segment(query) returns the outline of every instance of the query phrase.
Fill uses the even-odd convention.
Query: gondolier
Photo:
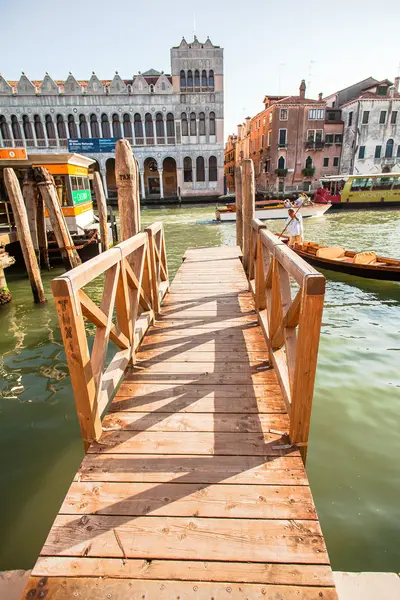
[[[288,243],[289,247],[293,247],[296,243],[301,244],[303,240],[303,224],[302,217],[299,210],[297,212],[292,208],[288,210],[289,217],[286,222],[285,230],[289,237],[289,241]]]

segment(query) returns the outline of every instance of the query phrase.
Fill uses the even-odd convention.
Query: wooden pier
[[[240,247],[190,249],[169,290],[162,225],[157,224],[54,281],[53,286],[82,434],[87,452],[60,509],[38,559],[23,596],[24,600],[86,598],[97,600],[198,599],[337,600],[329,560],[304,466],[308,436],[324,291],[324,279],[254,219],[246,224],[248,278],[243,268]],[[82,289],[85,285],[105,272],[104,293],[99,308]],[[90,355],[83,316],[97,327]],[[107,366],[106,349],[109,338],[118,350]]]

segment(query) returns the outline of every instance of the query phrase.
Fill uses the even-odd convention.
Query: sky
[[[35,0],[0,0],[0,36],[2,52],[0,71],[6,79],[17,80],[23,70],[31,79],[42,79],[46,71],[55,79],[65,79],[70,71],[78,78],[88,79],[93,71],[102,79],[111,79],[116,69],[123,79],[152,68],[170,73],[170,47],[179,44],[182,37],[192,41],[194,31],[201,42],[209,36],[213,43],[224,48],[225,87],[225,136],[237,132],[237,124],[263,110],[263,99],[266,94],[296,95],[302,78],[307,82],[307,97],[316,98],[319,92],[327,95],[370,76],[392,80],[400,73],[400,2],[393,0],[337,0],[328,2],[289,0],[284,1],[256,0],[249,2],[234,0],[203,0],[197,3],[180,0],[141,2],[134,0]]]

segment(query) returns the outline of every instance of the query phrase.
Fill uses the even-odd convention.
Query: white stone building
[[[340,174],[371,174],[383,172],[400,172],[400,107],[399,78],[395,78],[395,84],[388,80],[378,81],[371,78],[325,98],[328,106],[341,109],[344,126],[343,144],[340,165]]]
[[[142,198],[186,197],[215,196],[223,194],[224,163],[223,114],[223,49],[213,45],[209,38],[203,44],[196,38],[189,44],[183,38],[180,45],[171,49],[171,76],[154,70],[136,74],[132,79],[122,79],[117,72],[111,81],[99,80],[94,72],[88,81],[77,81],[71,73],[65,81],[53,80],[48,73],[42,81],[32,81],[23,73],[19,81],[7,81],[0,75],[0,146],[5,147],[26,147],[28,152],[60,153],[75,149],[95,159],[110,197],[116,193],[114,169],[115,161],[115,138],[126,137],[131,143],[140,169]]]

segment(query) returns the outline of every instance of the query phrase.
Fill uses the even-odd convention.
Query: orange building
[[[228,136],[224,151],[224,172],[227,192],[235,192],[235,170],[236,152],[236,148],[237,136],[233,134]]]
[[[338,175],[343,135],[343,126],[340,109],[328,108],[320,93],[318,100],[305,98],[306,85],[303,79],[301,83],[298,96],[265,96],[264,101],[264,110],[238,127],[238,136],[236,148],[240,148],[240,155],[237,153],[237,163],[250,156],[254,163],[257,191],[265,193],[307,191],[318,188],[320,176]]]

